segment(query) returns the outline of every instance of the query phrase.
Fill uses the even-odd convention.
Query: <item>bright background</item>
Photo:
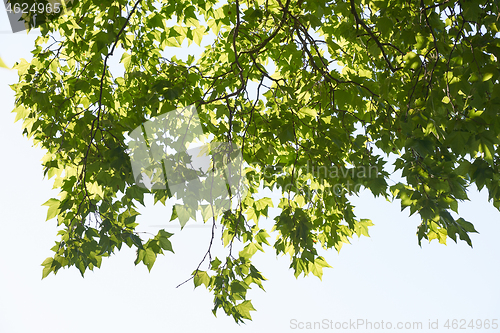
[[[167,225],[166,230],[177,233],[171,238],[176,253],[159,256],[151,272],[144,265],[134,266],[135,252],[125,246],[114,256],[103,260],[102,268],[87,273],[84,279],[76,268],[66,269],[41,281],[42,261],[53,254],[50,249],[58,238],[55,220],[45,222],[47,208],[40,205],[58,193],[52,189],[52,180],[43,179],[41,161],[44,152],[22,136],[21,122],[14,123],[14,92],[7,86],[17,81],[17,72],[0,68],[0,140],[4,143],[0,149],[3,190],[0,194],[1,221],[0,226],[0,332],[78,333],[91,331],[96,333],[149,331],[162,332],[284,332],[303,331],[290,322],[320,322],[324,320],[336,322],[367,320],[373,323],[423,322],[423,330],[403,330],[427,333],[429,320],[439,323],[439,331],[455,331],[442,327],[447,319],[467,320],[465,331],[500,331],[471,329],[467,326],[471,319],[500,319],[500,241],[500,213],[488,203],[486,191],[469,193],[471,201],[460,205],[461,216],[472,222],[480,234],[472,234],[473,250],[464,242],[455,243],[448,238],[448,246],[424,242],[421,249],[417,244],[416,228],[419,223],[418,216],[408,217],[408,211],[401,212],[399,202],[390,203],[381,198],[375,199],[368,191],[353,199],[358,218],[370,218],[375,225],[370,230],[370,238],[355,239],[338,253],[332,249],[323,255],[333,268],[324,270],[323,282],[313,276],[295,279],[287,257],[277,257],[271,247],[264,253],[256,253],[254,264],[268,280],[264,284],[266,292],[254,288],[248,295],[258,312],[252,312],[253,321],[238,326],[220,310],[218,319],[211,313],[213,298],[203,286],[193,291],[192,280],[179,288],[175,287],[186,280],[197,266],[207,249],[210,236],[210,228],[191,223],[180,232],[176,223],[167,224],[172,207],[148,205],[139,209],[143,215],[137,220],[145,229],[157,225]],[[29,61],[38,30],[11,34],[6,13],[0,8],[0,56],[10,67],[22,57]],[[361,325],[358,330],[372,332]],[[178,56],[184,51],[176,50]]]

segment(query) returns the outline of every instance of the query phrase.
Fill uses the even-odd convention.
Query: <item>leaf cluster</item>
[[[473,0],[448,1],[294,0],[219,1],[211,0],[148,1],[111,0],[75,2],[68,14],[43,25],[30,63],[22,60],[16,64],[20,82],[12,86],[16,93],[16,121],[22,119],[24,134],[47,151],[43,163],[45,176],[54,179],[54,187],[60,190],[59,198],[47,200],[48,219],[57,218],[60,240],[53,249],[55,256],[44,261],[43,277],[64,267],[75,266],[82,272],[100,266],[103,256],[108,256],[124,244],[137,249],[137,260],[151,269],[157,255],[173,249],[164,230],[144,243],[137,232],[138,205],[149,191],[136,185],[126,148],[124,135],[158,114],[191,105],[197,108],[203,130],[217,141],[240,146],[244,158],[248,194],[244,197],[233,196],[234,208],[214,216],[203,211],[210,208],[186,205],[176,208],[172,217],[185,223],[200,211],[206,222],[212,221],[212,238],[204,258],[191,277],[196,287],[203,284],[214,294],[214,314],[219,308],[239,322],[250,318],[249,312],[254,310],[246,294],[252,283],[262,288],[263,275],[250,263],[253,255],[265,245],[290,256],[295,276],[312,273],[320,278],[328,263],[318,253],[319,248],[341,248],[353,235],[368,236],[369,220],[356,218],[349,197],[366,189],[389,200],[399,200],[402,208],[422,217],[417,230],[418,241],[436,239],[441,243],[459,238],[471,245],[469,234],[476,231],[471,223],[456,217],[460,201],[468,200],[467,189],[472,185],[486,189],[494,206],[500,210],[499,153],[500,127],[500,74],[499,1]],[[274,228],[277,240],[269,243],[269,232],[259,226],[259,221],[268,215],[273,200],[256,195],[261,187],[282,193]],[[188,44],[204,45],[201,55],[183,60],[173,55],[171,47],[182,47]],[[220,237],[226,247],[225,263],[212,258],[212,242]],[[156,201],[164,202],[173,195],[168,189],[151,191]],[[401,181],[391,181],[389,160],[395,160],[393,169],[401,171]],[[214,226],[218,217],[224,227],[219,236]],[[235,241],[244,247],[237,255],[232,254]],[[209,34],[215,39],[208,45],[204,42]]]

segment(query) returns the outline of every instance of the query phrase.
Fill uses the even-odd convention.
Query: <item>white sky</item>
[[[53,254],[50,249],[58,239],[55,221],[44,222],[48,208],[41,206],[46,200],[57,195],[50,180],[44,179],[40,160],[44,154],[21,135],[21,122],[13,123],[14,92],[7,85],[17,81],[17,72],[0,69],[0,140],[5,143],[0,148],[0,173],[3,177],[3,189],[0,193],[0,208],[2,212],[0,227],[0,332],[80,333],[135,332],[139,330],[153,330],[157,332],[267,332],[330,331],[335,329],[301,330],[294,323],[333,321],[340,323],[361,320],[371,321],[374,325],[391,322],[394,329],[398,322],[422,322],[422,329],[400,331],[418,332],[445,331],[446,319],[466,320],[465,331],[476,331],[467,326],[471,320],[500,319],[500,241],[499,212],[488,203],[486,192],[470,192],[471,201],[460,205],[461,216],[472,222],[480,233],[471,236],[475,249],[469,248],[465,242],[454,243],[448,238],[448,247],[435,242],[418,247],[416,233],[419,217],[408,217],[408,211],[400,212],[399,202],[389,203],[366,192],[354,201],[358,218],[370,218],[375,225],[370,230],[370,238],[356,239],[338,253],[332,250],[323,254],[333,269],[325,269],[322,283],[314,276],[295,279],[287,257],[276,258],[273,248],[255,255],[255,265],[268,280],[264,284],[266,292],[254,288],[248,294],[258,312],[252,312],[253,321],[239,327],[220,310],[218,319],[211,314],[213,296],[202,286],[193,291],[192,281],[179,288],[174,288],[189,277],[208,248],[209,229],[201,227],[180,228],[172,226],[166,230],[177,233],[172,239],[175,253],[159,256],[150,274],[144,265],[134,266],[135,252],[125,247],[113,257],[103,260],[102,268],[88,273],[83,279],[76,268],[62,270],[41,281],[42,261]],[[10,67],[20,58],[30,59],[34,39],[38,32],[11,34],[5,10],[0,9],[0,55]],[[151,199],[148,206],[140,210],[143,214],[137,221],[145,226],[164,224],[169,220],[171,207],[153,206]],[[438,321],[439,330],[428,330],[429,321]],[[356,331],[371,331],[360,325]]]

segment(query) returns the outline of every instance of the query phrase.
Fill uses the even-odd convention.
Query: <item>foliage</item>
[[[253,308],[245,293],[253,284],[262,288],[263,275],[251,263],[252,255],[270,245],[280,254],[289,253],[295,276],[311,273],[321,278],[323,267],[330,267],[318,253],[318,248],[339,248],[355,235],[368,235],[369,220],[357,220],[348,197],[366,187],[376,196],[400,200],[402,207],[420,215],[422,221],[417,230],[418,240],[462,239],[471,245],[469,233],[476,232],[471,222],[456,217],[459,201],[468,200],[466,189],[474,183],[479,189],[486,188],[495,207],[500,208],[499,163],[500,106],[499,63],[499,1],[401,1],[256,0],[219,2],[214,0],[143,1],[110,0],[75,2],[70,13],[41,27],[42,36],[37,39],[31,64],[23,60],[14,67],[19,71],[19,84],[15,84],[17,120],[23,120],[24,135],[48,151],[43,161],[44,171],[60,191],[59,198],[48,199],[48,219],[55,218],[63,228],[53,249],[55,255],[44,262],[43,276],[67,266],[75,266],[82,272],[100,266],[102,259],[125,245],[137,248],[137,260],[151,268],[158,254],[172,250],[168,233],[162,230],[146,243],[135,230],[138,207],[147,192],[135,183],[123,136],[147,120],[167,110],[195,104],[204,129],[219,142],[233,142],[242,149],[249,189],[247,197],[234,199],[238,207],[219,216],[224,228],[221,235],[228,252],[223,260],[205,254],[206,270],[196,269],[192,276],[195,286],[204,285],[214,294],[214,313],[221,308],[238,322],[248,319]],[[273,204],[269,198],[257,200],[259,186],[281,192],[280,213],[275,219],[276,241],[271,245],[268,232],[257,225]],[[181,60],[164,49],[202,43],[210,34],[216,37],[200,56]],[[389,187],[388,161],[394,161],[394,170],[401,170],[402,180]],[[172,194],[165,190],[154,190],[155,201],[164,202]],[[241,242],[243,250],[236,254],[233,250],[233,242]],[[122,67],[110,66],[119,59]]]

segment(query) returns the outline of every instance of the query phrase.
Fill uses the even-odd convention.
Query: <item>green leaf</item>
[[[255,239],[259,244],[263,243],[269,246],[270,246],[269,242],[266,240],[271,236],[265,231],[267,230],[262,229],[255,235]]]
[[[210,278],[206,272],[204,271],[198,271],[193,273],[194,275],[193,281],[194,281],[195,288],[201,285],[202,284],[204,284],[206,288],[208,288],[210,283]]]
[[[246,245],[243,250],[239,252],[239,257],[246,258],[244,259],[249,259],[256,253],[258,249],[255,243],[251,243],[247,245]]]
[[[60,203],[60,201],[56,199],[52,198],[48,200],[41,206],[47,206],[49,207],[47,213],[46,221],[50,220],[58,215]]]
[[[236,310],[243,318],[251,320],[250,310],[251,311],[256,311],[252,304],[250,300],[247,300],[243,302],[235,307]]]
[[[15,122],[16,122],[21,119],[25,119],[29,114],[29,110],[24,107],[25,106],[20,105],[11,112],[16,113],[16,117],[14,121]]]
[[[20,75],[24,75],[27,71],[30,66],[30,65],[25,59],[21,59],[21,61],[15,64],[13,68],[18,70],[18,74]]]
[[[210,263],[211,267],[210,269],[215,271],[220,266],[221,262],[218,258],[216,258]]]
[[[45,259],[43,263],[42,264],[44,267],[42,274],[42,279],[43,279],[49,275],[53,270],[53,265],[52,267],[53,262],[53,258],[49,257],[50,258]]]
[[[358,237],[359,237],[362,235],[369,237],[368,228],[369,226],[373,226],[373,224],[371,220],[365,219],[363,219],[358,222],[355,222],[354,229],[354,230]]]
[[[331,268],[331,267],[326,261],[323,257],[317,257],[314,261],[314,262],[309,263],[310,267],[310,271],[321,280],[322,278],[323,272],[323,268],[328,267],[326,268]]]
[[[176,208],[175,204],[172,208],[172,212],[171,216],[170,221],[172,221],[178,218],[177,211],[176,212]]]
[[[390,33],[393,27],[393,22],[390,18],[386,17],[382,17],[378,20],[377,25],[378,26],[380,33],[381,31],[382,36],[388,36]]]
[[[273,203],[271,198],[266,198],[268,197],[260,199],[256,201],[255,200],[255,205],[258,211],[259,210],[263,210],[268,207],[273,207]]]
[[[162,237],[158,240],[160,241],[160,245],[162,248],[163,249],[171,252],[174,253],[171,242],[166,238]]]
[[[484,82],[489,80],[495,75],[492,73],[484,73],[483,76],[482,81]]]
[[[142,241],[140,237],[134,234],[130,234],[129,236],[133,243],[134,244],[140,249],[143,249],[143,246]]]
[[[474,233],[478,233],[475,229],[472,223],[471,223],[467,221],[462,218],[460,218],[456,221],[465,231]]]
[[[152,268],[156,259],[156,253],[150,248],[146,248],[145,251],[143,262],[147,267],[150,272]]]
[[[205,27],[201,26],[193,30],[193,41],[199,46],[201,46],[202,39],[205,34]]]
[[[129,70],[131,66],[131,64],[132,56],[129,54],[125,52],[122,56],[120,62],[124,64],[125,70]]]
[[[181,228],[183,228],[189,220],[191,217],[190,208],[185,206],[186,205],[176,205],[176,213],[181,226]]]

